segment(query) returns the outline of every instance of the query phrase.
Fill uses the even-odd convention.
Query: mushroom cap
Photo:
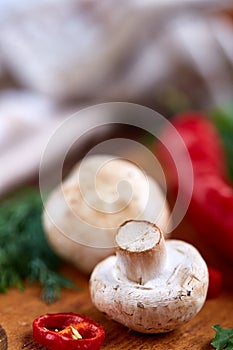
[[[115,241],[114,240],[117,229],[124,221],[138,218],[153,221],[165,231],[170,215],[165,196],[155,180],[148,176],[138,167],[134,163],[109,155],[95,155],[87,157],[77,165],[64,182],[52,192],[46,203],[43,218],[43,222],[46,234],[51,245],[58,254],[72,263],[86,273],[90,273],[97,263],[114,252]]]
[[[159,275],[154,279],[149,281],[143,285],[130,281],[119,269],[116,256],[109,257],[97,265],[93,271],[90,280],[90,290],[92,301],[98,309],[106,314],[112,319],[122,324],[131,329],[144,333],[160,333],[170,331],[180,326],[188,321],[197,314],[205,302],[208,286],[208,272],[206,264],[196,248],[185,242],[176,240],[168,240],[165,242],[167,251],[167,261],[165,266]]]

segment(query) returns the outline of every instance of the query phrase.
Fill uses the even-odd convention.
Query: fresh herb
[[[24,281],[39,282],[42,287],[41,298],[48,303],[54,302],[60,295],[60,291],[62,287],[73,288],[74,284],[57,272],[60,265],[60,260],[48,245],[42,226],[41,218],[43,205],[39,191],[32,189],[26,189],[5,200],[0,205],[0,292],[6,292],[8,288],[16,286],[23,291],[24,287]]]
[[[221,108],[216,109],[211,113],[213,121],[217,128],[219,132],[222,139],[226,154],[229,171],[229,175],[232,182],[233,180],[233,105],[229,105],[229,106]]]
[[[216,325],[214,325],[213,328],[216,332],[215,336],[211,344],[216,350],[233,350],[233,328],[223,328],[218,324]]]

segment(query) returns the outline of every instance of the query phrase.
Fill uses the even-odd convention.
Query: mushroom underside
[[[169,259],[164,269],[158,277],[142,285],[131,281],[125,276],[122,273],[117,266],[117,256],[112,256],[99,263],[92,273],[90,281],[90,287],[91,297],[93,302],[99,310],[106,314],[112,319],[122,324],[131,329],[144,333],[160,333],[170,331],[180,326],[188,321],[192,318],[199,312],[205,301],[208,285],[208,271],[205,263],[196,249],[187,243],[171,240],[166,242]]]

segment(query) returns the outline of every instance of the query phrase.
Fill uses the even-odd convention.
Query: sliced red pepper
[[[187,112],[174,118],[173,124],[182,138],[189,153],[193,169],[194,182],[191,202],[187,213],[189,218],[196,230],[208,243],[212,245],[233,263],[233,256],[232,252],[233,242],[233,189],[228,182],[226,174],[226,162],[223,149],[220,138],[211,121],[204,115],[198,112]],[[165,146],[161,145],[157,148],[161,162],[167,174],[168,184],[174,192],[177,192],[179,185],[184,195],[191,185],[189,177],[183,177],[182,183],[178,183],[177,170],[185,172],[186,165],[182,150],[177,150],[176,155],[176,159],[172,159],[167,149],[176,149],[176,135],[171,133],[169,130],[165,130],[162,139]]]
[[[209,278],[209,285],[207,297],[209,299],[211,299],[219,297],[222,291],[222,276],[221,272],[217,269],[211,266],[208,266]]]
[[[83,315],[72,313],[56,313],[54,314],[46,314],[36,318],[33,322],[33,336],[35,341],[51,350],[99,350],[104,341],[105,333],[104,328],[99,324],[93,320]]]

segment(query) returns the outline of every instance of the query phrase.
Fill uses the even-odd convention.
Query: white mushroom
[[[64,258],[70,261],[79,268],[86,273],[90,273],[95,265],[106,257],[114,253],[115,237],[118,228],[124,221],[134,219],[143,219],[155,222],[165,230],[170,216],[165,196],[155,181],[134,164],[128,161],[108,155],[95,155],[86,158],[78,164],[62,185],[54,190],[46,203],[43,217],[44,227],[50,243],[56,252]]]
[[[206,264],[197,250],[189,244],[178,240],[164,240],[161,230],[154,224],[144,221],[128,221],[121,226],[116,236],[117,250],[116,256],[109,257],[97,265],[92,273],[90,281],[90,289],[92,301],[100,311],[106,314],[112,319],[134,330],[144,333],[159,333],[173,330],[194,317],[204,304],[208,286],[208,272]]]

